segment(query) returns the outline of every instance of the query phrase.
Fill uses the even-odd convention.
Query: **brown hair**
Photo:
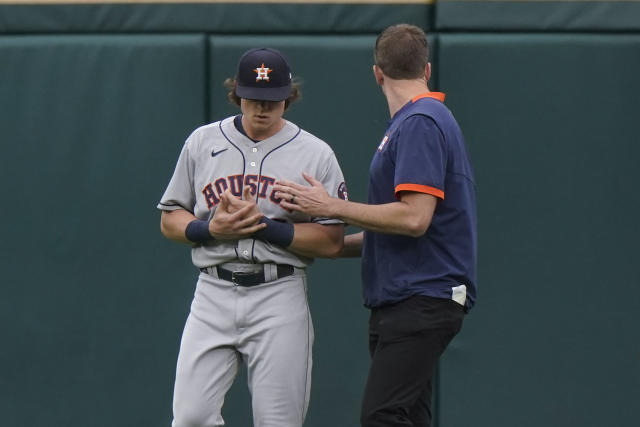
[[[241,106],[241,98],[236,95],[235,90],[237,83],[236,78],[227,78],[224,82],[224,87],[228,90],[227,97],[230,103],[237,106]],[[302,95],[300,87],[300,83],[294,79],[292,82],[291,91],[289,97],[285,101],[285,110],[288,108],[290,104],[300,99]]]
[[[416,26],[407,24],[397,24],[387,28],[377,37],[374,52],[374,62],[382,71],[387,76],[393,79],[413,79],[423,77],[428,61],[428,45],[425,32],[420,28]]]

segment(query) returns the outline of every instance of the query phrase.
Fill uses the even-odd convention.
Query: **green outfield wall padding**
[[[519,0],[511,1],[439,0],[435,8],[435,17],[434,28],[438,31],[511,31],[517,32],[535,31],[640,31],[640,1],[634,0],[592,1],[594,0],[576,1]]]
[[[375,33],[393,23],[408,22],[429,30],[448,31],[485,31],[500,30],[520,32],[527,31],[640,31],[640,0],[594,1],[567,1],[527,0],[505,1],[440,0],[432,3],[373,3],[369,4],[329,3],[179,3],[151,3],[57,4],[0,4],[0,33],[70,33],[121,32],[182,32],[187,31],[244,34],[281,33]]]
[[[374,33],[396,22],[407,22],[429,29],[433,18],[433,5],[426,3],[375,3],[371,4],[309,3],[186,3],[176,2],[155,4],[138,3],[55,5],[0,5],[0,32],[10,33],[75,32],[181,32],[190,31],[244,34],[275,33],[320,33],[327,32],[350,33]]]
[[[441,371],[441,426],[546,427],[587,427],[635,425],[637,417],[633,404],[640,385],[640,344],[636,319],[640,308],[640,280],[637,275],[640,207],[640,194],[636,187],[640,180],[637,120],[640,105],[638,76],[640,72],[640,35],[516,35],[512,34],[440,35],[440,84],[463,129],[475,167],[479,206],[479,295],[477,307],[468,316],[462,332],[445,355]]]
[[[2,380],[0,384],[2,425],[14,427],[57,426],[158,426],[170,424],[170,405],[178,344],[196,275],[186,248],[167,242],[159,233],[159,213],[155,207],[170,176],[186,133],[205,119],[204,73],[205,47],[203,36],[148,36],[36,36],[0,37],[0,153],[1,245],[2,295],[0,302]]]

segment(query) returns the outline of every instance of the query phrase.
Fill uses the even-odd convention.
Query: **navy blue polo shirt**
[[[474,178],[461,130],[448,108],[443,105],[444,93],[432,92],[417,96],[397,111],[391,120],[370,166],[368,204],[384,204],[399,201],[402,192],[417,192],[429,194],[438,199],[431,223],[424,235],[416,238],[407,236],[366,231],[364,235],[362,267],[364,302],[370,308],[394,303],[415,295],[422,295],[453,300],[464,306],[467,311],[473,306],[477,293],[476,274],[477,254],[476,207]]]

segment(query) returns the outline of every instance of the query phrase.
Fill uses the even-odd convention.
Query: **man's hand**
[[[255,196],[251,194],[251,190],[249,186],[245,186],[243,190],[243,194],[242,199],[235,197],[228,189],[222,194],[226,195],[227,209],[228,213],[233,213],[247,206],[251,205],[255,208],[255,213],[260,212],[257,206],[257,193]]]
[[[281,199],[280,205],[284,208],[289,210],[302,212],[315,217],[332,217],[334,204],[338,199],[329,196],[322,183],[306,173],[302,173],[303,177],[311,186],[305,186],[286,180],[281,180],[277,181],[274,187],[276,191],[275,196]]]
[[[236,240],[248,237],[257,231],[267,226],[257,222],[263,217],[250,193],[250,189],[245,187],[243,196],[246,200],[241,200],[235,197],[228,189],[219,196],[221,200],[209,224],[209,232],[216,240]]]

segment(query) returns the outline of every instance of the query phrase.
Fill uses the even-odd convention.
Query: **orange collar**
[[[411,101],[413,103],[420,99],[425,98],[433,98],[440,101],[440,102],[444,102],[445,97],[445,93],[439,92],[427,92],[418,95],[414,97]]]

